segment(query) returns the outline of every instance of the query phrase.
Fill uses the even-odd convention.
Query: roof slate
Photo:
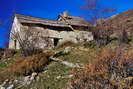
[[[68,26],[70,25],[75,26],[88,27],[90,24],[79,17],[71,16],[69,16],[67,17],[71,19],[67,20],[69,22],[69,25],[67,23],[61,21],[55,20],[51,20],[39,18],[35,17],[22,15],[18,14],[14,15],[17,17],[21,24],[22,23],[27,23],[40,24],[52,26],[63,27],[70,27]]]

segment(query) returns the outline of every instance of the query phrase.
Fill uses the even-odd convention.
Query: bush
[[[6,59],[11,57],[14,56],[15,53],[16,55],[17,51],[18,50],[10,49],[5,49],[3,53],[2,59]]]
[[[52,55],[53,54],[47,53],[41,53],[39,54],[27,57],[19,57],[15,63],[10,65],[9,65],[7,69],[5,69],[5,72],[10,73],[12,73],[14,75],[29,75],[33,73],[34,72],[39,72],[43,70],[43,69],[48,63],[49,62],[48,57]]]
[[[0,59],[2,59],[2,57],[4,54],[4,49],[2,48],[0,48]]]
[[[119,52],[123,50],[118,50],[114,52],[108,49],[105,49],[101,51],[101,52],[96,58],[95,62],[92,64],[85,65],[83,69],[76,73],[72,80],[69,83],[69,87],[66,89],[133,89],[133,52]]]
[[[94,48],[96,45],[94,40],[90,41],[84,44],[84,47],[88,48],[89,47],[90,48]]]
[[[42,53],[43,50],[38,48],[29,48],[23,49],[25,48],[21,49],[23,48],[20,49],[22,56],[28,57],[26,56],[31,56],[37,54]]]
[[[130,40],[129,39],[127,32],[124,30],[122,30],[119,34],[118,39],[118,43],[119,45],[124,44],[122,43],[128,44]]]
[[[75,43],[71,41],[64,41],[58,45],[57,48],[61,48],[69,46],[75,45]]]
[[[112,33],[114,28],[113,27],[111,24],[107,23],[104,21],[101,23],[97,23],[95,27],[93,32],[92,32],[94,37],[95,43],[97,46],[103,46],[109,43],[110,41],[110,36]]]

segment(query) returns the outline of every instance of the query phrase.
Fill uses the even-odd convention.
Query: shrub
[[[96,45],[94,40],[93,40],[91,41],[90,41],[84,44],[84,47],[88,48],[86,47],[93,48],[96,46]]]
[[[5,49],[3,53],[3,54],[2,58],[5,59],[9,58],[13,56],[15,56],[13,55],[17,53],[17,51],[16,50],[10,49]]]
[[[48,57],[52,55],[53,54],[47,53],[41,53],[39,54],[27,57],[19,57],[15,63],[10,65],[9,65],[7,69],[5,69],[5,72],[10,73],[12,73],[14,75],[29,75],[34,72],[39,72],[43,70],[44,66],[46,66],[48,63],[49,62]]]
[[[73,45],[76,44],[74,42],[70,41],[66,40],[68,41],[64,41],[57,46],[57,48],[61,48]]]
[[[0,58],[1,60],[4,53],[4,49],[2,48],[0,48]]]
[[[95,42],[97,46],[103,46],[109,43],[110,41],[110,36],[113,32],[113,28],[114,29],[112,25],[107,22],[103,20],[102,22],[96,24],[96,26],[94,28],[93,33],[92,31],[94,38]]]
[[[38,48],[27,48],[25,49],[20,49],[21,51],[22,56],[26,56],[24,57],[35,55],[41,53],[42,53],[43,50]]]
[[[72,80],[69,83],[69,87],[66,89],[132,89],[133,87],[133,52],[119,52],[122,50],[118,50],[114,52],[112,50],[104,49],[96,58],[95,62],[92,64],[85,65],[83,69],[76,73]]]
[[[0,69],[0,84],[4,84],[2,83],[6,80],[12,80],[10,81],[17,79],[18,79],[18,77],[13,75],[11,74],[13,73],[7,72],[9,73],[5,72],[3,71],[5,70]]]
[[[119,31],[118,42],[119,45],[124,44],[122,43],[128,44],[130,40],[129,41],[129,37],[126,31],[124,30],[123,29],[120,33]]]

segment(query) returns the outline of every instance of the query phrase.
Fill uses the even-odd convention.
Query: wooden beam
[[[72,25],[65,19],[67,18],[65,18],[61,15],[59,15],[70,28],[74,31],[76,30],[72,27]]]

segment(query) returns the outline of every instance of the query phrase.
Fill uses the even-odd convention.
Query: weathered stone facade
[[[19,42],[15,39],[12,33],[19,31],[17,32],[19,32],[21,28],[21,25],[18,20],[17,17],[14,17],[14,22],[13,20],[12,28],[10,34],[9,47],[9,48],[14,49],[19,49],[20,45],[19,47]]]
[[[9,48],[14,49],[20,49],[20,45],[18,40],[13,37],[14,35],[12,33],[16,34],[17,31],[23,39],[24,33],[25,35],[24,30],[31,30],[33,32],[39,32],[40,36],[41,36],[36,43],[39,48],[52,47],[54,47],[61,43],[65,41],[71,41],[75,43],[81,42],[84,41],[89,41],[93,40],[93,36],[91,31],[89,30],[91,29],[88,24],[78,23],[80,24],[74,23],[74,22],[70,24],[58,21],[57,19],[57,21],[45,20],[37,18],[25,16],[19,15],[15,15],[15,16],[11,31],[9,44]],[[46,41],[41,38],[48,38],[49,42],[48,45],[46,45]],[[59,19],[61,19],[60,17]]]

